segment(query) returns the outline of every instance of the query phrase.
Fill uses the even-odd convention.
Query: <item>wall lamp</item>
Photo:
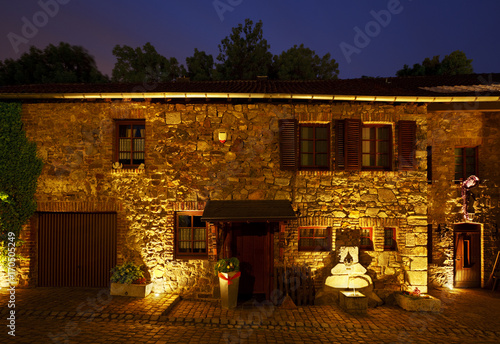
[[[219,140],[222,144],[226,142],[227,138],[227,133],[224,131],[220,131],[218,134],[218,138]]]

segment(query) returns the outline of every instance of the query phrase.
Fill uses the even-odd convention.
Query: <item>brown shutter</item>
[[[344,170],[345,168],[345,120],[336,120],[335,123],[335,170]]]
[[[282,170],[298,170],[298,141],[297,137],[298,131],[298,124],[297,120],[293,119],[283,119],[279,121],[279,132],[280,154],[280,162]]]
[[[398,121],[399,133],[398,145],[399,157],[399,170],[411,170],[415,169],[416,165],[415,153],[416,143],[416,121]]]
[[[361,121],[357,119],[345,119],[345,170],[361,170]]]

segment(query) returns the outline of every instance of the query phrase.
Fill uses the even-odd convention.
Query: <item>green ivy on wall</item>
[[[19,238],[23,226],[36,210],[36,202],[34,198],[38,179],[43,165],[42,161],[37,155],[36,144],[27,139],[21,118],[22,105],[17,103],[0,103],[0,262],[5,266],[14,253],[17,257],[19,253],[18,247],[21,242]]]

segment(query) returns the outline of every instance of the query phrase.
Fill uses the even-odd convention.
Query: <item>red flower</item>
[[[133,284],[146,284],[146,280],[143,276],[142,278],[136,279],[134,282],[133,280]]]

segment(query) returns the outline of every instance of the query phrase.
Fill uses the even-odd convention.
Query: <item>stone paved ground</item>
[[[477,289],[472,290],[432,291],[443,303],[441,313],[407,312],[395,306],[385,306],[369,309],[367,315],[351,315],[334,306],[316,306],[300,307],[294,310],[286,310],[269,305],[231,310],[221,310],[216,302],[179,301],[172,295],[149,296],[145,299],[134,299],[126,297],[110,297],[107,290],[91,289],[61,289],[37,288],[16,290],[16,338],[7,334],[8,293],[5,289],[0,291],[1,316],[0,343],[210,343],[412,343],[500,343],[500,292]]]

